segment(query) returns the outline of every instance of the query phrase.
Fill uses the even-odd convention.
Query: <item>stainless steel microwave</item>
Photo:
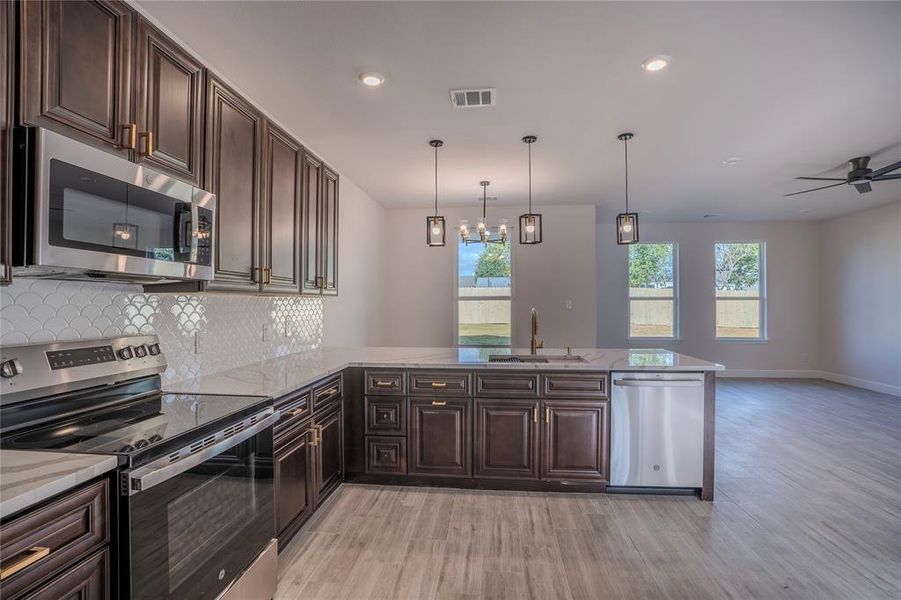
[[[14,275],[86,279],[164,281],[209,280],[213,278],[215,195],[164,174],[42,128],[20,128],[15,133],[16,164],[12,207]]]

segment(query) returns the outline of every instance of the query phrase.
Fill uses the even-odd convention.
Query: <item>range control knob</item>
[[[158,343],[154,343],[147,346],[150,355],[153,356],[160,354],[160,347]]]
[[[125,360],[130,360],[133,356],[133,350],[129,347],[125,347],[117,351],[117,355],[120,359]]]
[[[148,352],[147,347],[143,345],[139,345],[134,347],[133,346],[134,356],[140,358],[146,357]]]
[[[11,378],[23,372],[22,365],[18,359],[13,358],[0,363],[0,375],[4,378]]]

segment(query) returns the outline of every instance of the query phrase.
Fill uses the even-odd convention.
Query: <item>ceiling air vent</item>
[[[487,107],[496,105],[496,89],[492,88],[485,88],[481,89],[469,89],[451,90],[450,94],[453,106],[459,108]]]

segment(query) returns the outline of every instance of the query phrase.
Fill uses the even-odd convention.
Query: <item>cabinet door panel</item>
[[[321,256],[321,208],[322,164],[320,160],[311,154],[305,153],[303,159],[303,183],[301,223],[303,260],[302,279],[302,289],[303,293],[321,294],[318,278],[322,275],[320,266]]]
[[[545,416],[542,461],[542,478],[556,480],[607,480],[609,461],[609,403],[605,401],[596,402],[580,401],[555,401],[544,401]]]
[[[366,436],[366,472],[372,474],[406,474],[406,439],[402,437],[384,437]]]
[[[476,462],[475,473],[476,477],[487,477],[529,479],[537,479],[539,475],[538,401],[507,400],[489,401],[478,400],[476,406],[476,446],[475,450]]]
[[[457,477],[470,477],[472,473],[470,453],[471,443],[471,425],[468,399],[436,399],[431,400],[411,399],[409,404],[410,420],[410,450],[409,473],[416,475],[433,475]]]
[[[131,151],[122,144],[122,128],[129,123],[130,105],[132,35],[133,12],[128,6],[115,0],[85,0],[80,2],[54,1],[20,3],[22,29],[21,118],[24,123],[46,127],[88,143],[128,156]]]
[[[401,397],[379,396],[366,396],[364,400],[365,415],[365,434],[370,435],[404,435],[406,431],[405,399]]]
[[[263,183],[264,229],[262,233],[264,262],[268,270],[263,287],[265,291],[299,293],[301,248],[300,237],[301,181],[301,146],[284,132],[267,122],[264,140],[264,166]]]
[[[258,225],[259,217],[259,170],[262,118],[255,108],[216,79],[210,75],[208,90],[208,118],[206,152],[207,189],[217,195],[216,233],[215,280],[207,284],[209,289],[253,290],[259,287]]]
[[[314,421],[314,426],[318,429],[317,442],[317,483],[316,506],[342,481],[344,472],[343,447],[344,441],[342,411],[338,410]]]
[[[339,196],[338,185],[338,174],[326,167],[323,171],[322,234],[322,271],[324,287],[322,293],[328,295],[338,295],[338,200]]]
[[[109,551],[104,549],[63,572],[52,580],[24,597],[23,600],[104,600],[111,597],[110,590]]]
[[[139,144],[138,161],[196,185],[201,185],[204,104],[202,100],[204,68],[182,49],[141,18],[138,27],[136,65],[136,125],[142,136]],[[152,133],[153,153],[147,155],[145,131]]]
[[[312,486],[308,484],[311,471],[309,437],[309,430],[305,427],[295,439],[282,449],[278,450],[275,455],[276,524],[276,531],[280,534],[293,522],[307,517],[312,507]]]

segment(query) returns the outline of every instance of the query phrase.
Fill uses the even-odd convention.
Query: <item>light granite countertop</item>
[[[586,362],[522,363],[487,363],[489,354],[511,353],[511,349],[378,347],[359,347],[355,348],[322,348],[307,352],[282,356],[219,372],[206,374],[194,378],[168,384],[166,388],[171,392],[270,396],[276,398],[306,386],[347,367],[393,368],[481,369],[541,371],[689,371],[693,372],[723,370],[723,365],[661,349],[573,349],[572,354],[584,357]],[[565,350],[539,350],[539,355],[563,355]],[[530,350],[514,348],[511,354],[528,354]]]
[[[53,496],[73,488],[95,477],[116,469],[118,462],[117,456],[67,453],[62,452],[17,450],[3,449],[0,453],[0,517],[5,518],[21,511]]]

